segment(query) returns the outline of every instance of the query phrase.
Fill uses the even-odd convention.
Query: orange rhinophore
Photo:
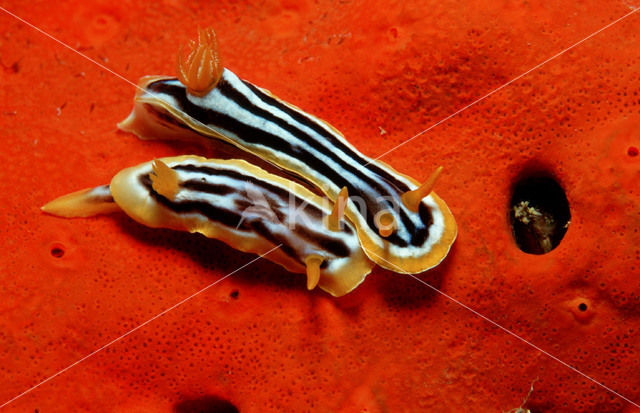
[[[401,198],[405,206],[412,211],[417,212],[419,208],[421,201],[426,197],[432,192],[436,182],[444,167],[441,166],[436,169],[428,179],[421,185],[417,189],[409,191],[403,194]]]
[[[309,256],[305,259],[307,279],[307,289],[312,290],[318,285],[320,278],[320,266],[324,260],[322,256],[313,254]]]
[[[149,177],[152,183],[152,187],[154,191],[164,196],[170,200],[174,200],[180,189],[179,186],[179,182],[177,173],[163,162],[159,160],[152,161],[152,171]]]
[[[203,30],[199,30],[198,44],[193,41],[188,42],[191,50],[185,63],[181,46],[178,55],[178,78],[183,84],[187,86],[187,90],[190,94],[201,97],[205,95],[215,87],[221,78],[224,69],[218,51],[217,38],[213,29],[209,28]]]
[[[328,217],[327,221],[327,225],[330,230],[335,231],[340,230],[340,221],[343,219],[344,215],[345,206],[348,199],[348,190],[346,186],[341,189],[341,190],[335,203],[331,213]]]

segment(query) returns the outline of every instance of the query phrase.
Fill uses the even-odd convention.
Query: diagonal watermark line
[[[106,71],[110,73],[141,91],[160,100],[161,100],[161,97],[155,93],[147,90],[118,73],[85,54],[63,42],[52,35],[4,8],[0,5],[0,10],[1,10],[28,26],[73,52],[82,57]],[[194,122],[206,129],[211,130],[211,127],[194,118],[192,118]],[[182,114],[188,116],[180,108],[170,105],[173,109]]]
[[[633,8],[630,12],[620,17],[575,43],[552,56],[528,70],[489,92],[476,100],[444,118],[411,137],[367,162],[364,166],[368,165],[405,145],[423,135],[438,126],[508,86],[525,76],[595,36],[607,29],[623,20],[640,10],[640,8]],[[48,33],[4,8],[0,5],[1,10],[49,38],[119,78],[138,89],[155,97],[155,94],[142,88],[135,83],[97,61],[70,46]],[[210,127],[195,119],[194,120],[206,129],[210,129]],[[177,112],[184,113],[180,108],[173,107]]]
[[[112,74],[137,88],[139,88],[136,84],[131,81],[118,73],[114,71],[97,61],[84,54],[41,29],[4,8],[5,7],[0,6],[0,10],[4,11],[4,12],[37,31],[61,45],[66,48],[86,59]]]
[[[366,252],[375,256],[393,266],[397,269],[421,283],[441,295],[469,311],[498,328],[521,341],[568,368],[615,395],[626,401],[636,407],[640,408],[640,405],[627,398],[609,387],[585,374],[574,367],[525,339],[494,321],[468,306],[453,297],[434,287],[413,274],[406,274],[402,268],[390,262],[371,251],[363,247]]]
[[[632,11],[613,21],[603,27],[577,42],[552,56],[523,73],[519,75],[467,105],[411,137],[373,159],[368,162],[365,166],[385,156],[421,136],[441,124],[452,118],[501,90],[553,60],[569,51],[614,25],[625,19],[640,10],[640,8],[634,8]]]
[[[4,8],[5,7],[0,6],[0,10],[4,11],[4,12],[37,31],[66,48],[86,59],[108,72],[139,89],[141,89],[138,85],[116,72],[104,65],[79,51],[65,43],[48,33],[34,25],[11,12]]]
[[[253,263],[261,259],[268,254],[281,247],[281,243],[268,251],[262,254],[245,264],[212,283],[170,307],[111,341],[57,372],[11,399],[0,405],[0,409],[6,406],[25,395],[86,360],[108,347],[120,341],[131,334],[164,315],[224,280]]]
[[[640,7],[633,10],[551,57],[464,107],[403,142],[368,162],[365,166],[405,145],[439,125],[478,103],[565,53],[640,10]],[[69,366],[1,405],[0,409],[26,394],[111,345],[180,305],[259,259],[281,246],[281,244],[265,253],[194,294],[143,323],[121,336],[115,339]],[[570,365],[505,328],[452,297],[430,285],[412,274],[407,274],[413,278],[442,295],[506,332],[567,367],[610,392],[640,409],[640,406],[612,389],[586,375]],[[61,41],[30,23],[0,6],[1,10],[65,47],[88,60],[138,89],[145,90],[123,76]],[[394,264],[390,264],[401,270],[403,270]],[[178,112],[183,112],[179,109],[175,108]],[[205,128],[209,126],[203,124]],[[370,251],[374,255],[378,255]]]

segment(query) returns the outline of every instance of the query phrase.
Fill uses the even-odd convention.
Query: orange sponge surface
[[[458,222],[460,236],[442,265],[417,277],[449,297],[412,278],[377,268],[357,290],[339,299],[305,288],[305,278],[260,259],[233,250],[220,242],[195,235],[146,228],[121,215],[65,220],[43,214],[39,207],[62,194],[107,183],[120,169],[159,157],[191,153],[213,156],[216,150],[191,144],[139,140],[115,127],[131,110],[137,79],[147,74],[175,75],[178,47],[197,35],[197,27],[215,27],[226,68],[334,125],[362,152],[375,158],[631,11],[638,1],[603,2],[381,1],[154,1],[24,2],[8,0],[2,6],[104,66],[100,67],[0,10],[0,232],[0,403],[3,411],[81,411],[152,412],[238,411],[400,412],[507,411],[521,406],[534,383],[525,407],[533,412],[632,412],[635,405],[590,380],[585,375],[640,404],[640,155],[640,13],[634,14],[384,156],[381,160],[422,181],[439,165],[445,166],[435,191],[447,202]],[[570,228],[557,248],[545,255],[527,255],[515,245],[508,217],[512,187],[521,178],[538,172],[553,176],[564,189],[571,208]],[[534,348],[458,304],[455,299],[538,347]],[[172,307],[232,272],[230,276],[179,305]],[[549,353],[581,372],[583,376],[550,357]],[[61,372],[19,398],[23,392]]]

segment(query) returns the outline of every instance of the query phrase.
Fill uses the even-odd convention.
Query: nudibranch
[[[122,170],[112,180],[110,184],[65,195],[49,203],[42,208],[45,212],[64,217],[82,217],[121,210],[142,225],[200,233],[210,238],[218,239],[239,250],[262,255],[270,251],[265,257],[295,273],[307,273],[307,289],[318,287],[335,296],[347,294],[361,283],[374,265],[363,252],[354,227],[342,217],[347,195],[346,190],[335,204],[313,193],[304,187],[287,179],[271,174],[258,167],[243,160],[216,160],[190,155],[160,159]]]
[[[133,110],[127,119],[119,124],[120,128],[146,139],[154,138],[215,139],[222,140],[301,177],[334,201],[341,189],[347,187],[350,195],[345,214],[355,225],[363,248],[369,257],[382,267],[401,273],[418,273],[438,265],[448,253],[457,235],[457,224],[447,205],[432,191],[439,169],[422,185],[384,163],[365,156],[349,143],[340,132],[326,122],[278,98],[268,91],[238,78],[233,72],[221,66],[214,34],[200,33],[198,45],[192,43],[192,51],[186,63],[179,57],[179,79],[163,76],[144,77],[140,82]]]

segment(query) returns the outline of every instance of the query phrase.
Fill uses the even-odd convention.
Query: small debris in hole
[[[239,295],[239,291],[238,290],[234,290],[230,293],[230,297],[234,299],[238,299]]]
[[[510,215],[513,235],[518,246],[522,251],[532,254],[545,254],[557,247],[564,236],[570,224],[570,213],[568,201],[564,191],[554,179],[546,177],[528,177],[519,181],[515,186],[511,202]]]
[[[552,216],[547,214],[535,207],[529,205],[529,201],[523,201],[513,207],[513,212],[516,220],[529,227],[531,231],[536,238],[539,246],[545,254],[553,249],[550,237],[556,230],[556,224]]]
[[[627,152],[628,156],[633,157],[635,157],[639,155],[640,154],[640,150],[636,147],[634,146],[630,146],[627,150]]]

